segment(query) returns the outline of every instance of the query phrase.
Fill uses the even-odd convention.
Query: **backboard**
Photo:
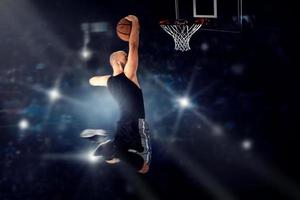
[[[197,32],[200,28],[201,31],[207,31],[233,33],[239,33],[242,31],[244,18],[243,17],[243,0],[191,0],[187,1],[179,0],[174,0],[175,16],[175,21],[165,20],[160,21],[160,25],[163,29],[166,32],[173,37],[175,45],[175,50],[187,51],[191,49],[189,45],[190,40],[193,34]],[[191,18],[195,18],[192,21]]]
[[[243,0],[192,0],[193,6],[193,17],[198,18],[205,18],[210,19],[206,26],[201,28],[202,31],[214,31],[225,32],[238,33],[242,31],[243,27],[243,11],[244,9]]]
[[[218,14],[217,13],[218,7],[217,0],[193,0],[193,16],[197,18],[217,18]]]

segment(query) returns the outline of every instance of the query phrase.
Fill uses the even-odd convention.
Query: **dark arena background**
[[[174,40],[159,25],[160,20],[174,17],[174,1],[161,0],[141,1],[63,0],[0,0],[0,200],[49,200],[138,199],[145,200],[172,199],[223,200],[240,199],[244,200],[263,199],[300,199],[299,166],[299,146],[297,138],[299,131],[299,120],[296,97],[299,92],[299,78],[297,74],[293,46],[296,42],[293,31],[298,23],[291,22],[295,16],[286,1],[243,1],[242,27],[233,30],[226,22],[218,21],[220,29],[207,30],[203,27],[193,35],[190,42],[191,50],[186,52],[174,51]],[[90,156],[96,145],[80,138],[80,132],[85,129],[104,129],[114,134],[116,122],[119,116],[117,105],[105,88],[89,86],[88,79],[93,76],[111,74],[108,55],[115,50],[128,50],[128,44],[117,37],[115,30],[118,20],[130,13],[138,16],[141,25],[139,55],[139,79],[144,93],[146,117],[151,129],[153,156],[150,171],[143,176],[124,165],[109,166],[101,158]],[[182,15],[192,14],[189,1],[181,0],[179,4]]]

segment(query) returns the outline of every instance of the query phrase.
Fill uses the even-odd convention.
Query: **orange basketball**
[[[129,39],[131,31],[132,26],[132,22],[126,19],[127,18],[122,18],[118,23],[116,29],[117,34],[120,39],[124,41],[129,41]]]

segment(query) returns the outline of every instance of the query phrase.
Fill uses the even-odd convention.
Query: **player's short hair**
[[[114,60],[119,53],[121,53],[125,54],[126,57],[127,55],[127,53],[125,51],[121,50],[113,52],[110,56],[110,62],[112,66],[113,59]]]

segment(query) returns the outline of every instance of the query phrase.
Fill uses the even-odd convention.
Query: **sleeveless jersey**
[[[133,120],[137,120],[140,118],[145,118],[144,103],[142,90],[132,81],[128,78],[126,76],[124,73],[121,73],[115,76],[111,76],[108,80],[107,85],[108,89],[116,101],[120,109],[120,122],[125,122]]]

